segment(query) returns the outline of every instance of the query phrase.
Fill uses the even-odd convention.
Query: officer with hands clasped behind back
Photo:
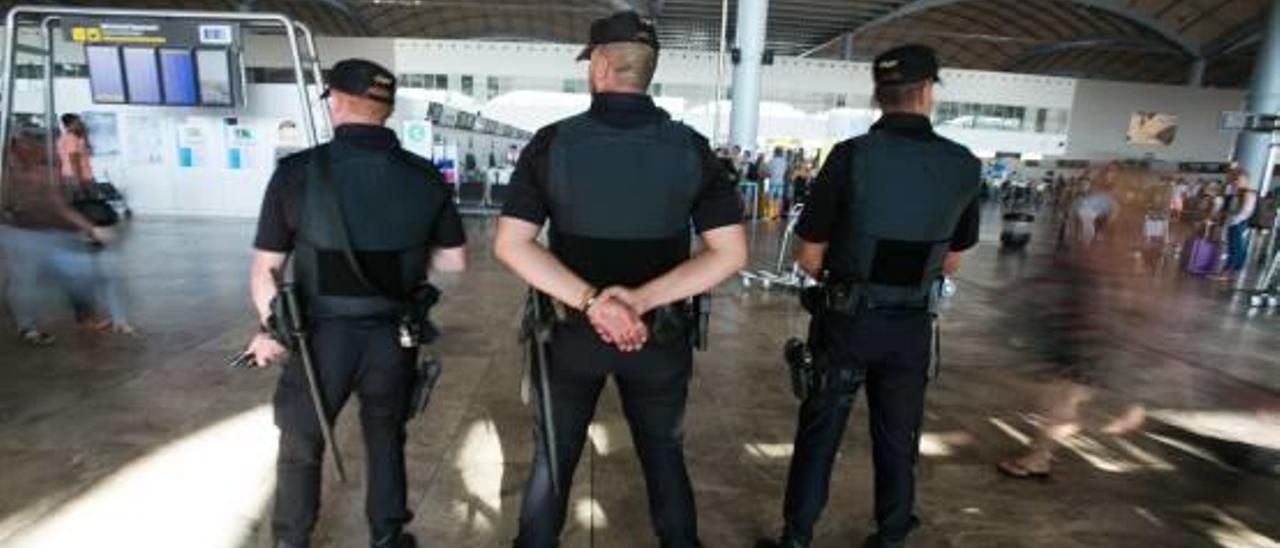
[[[806,358],[796,358],[795,347],[788,349],[796,392],[802,399],[784,507],[784,530],[780,541],[762,540],[758,547],[809,547],[815,525],[827,501],[830,476],[857,389],[866,385],[873,450],[876,531],[866,539],[865,547],[900,547],[917,521],[913,515],[915,471],[926,384],[934,357],[935,304],[943,275],[959,267],[959,253],[976,245],[978,234],[980,163],[967,149],[935,134],[929,119],[939,67],[934,52],[923,46],[903,46],[880,55],[873,66],[876,99],[884,114],[867,134],[838,144],[831,152],[797,228],[799,264],[823,284],[805,294],[805,306],[812,314]]]
[[[692,487],[684,463],[682,426],[692,365],[691,332],[699,306],[688,302],[738,271],[747,260],[741,202],[706,140],[656,107],[646,92],[656,67],[658,46],[655,28],[633,12],[622,12],[595,22],[581,60],[590,59],[589,78],[593,95],[590,111],[543,128],[525,149],[514,174],[495,243],[497,257],[533,287],[555,313],[545,353],[548,384],[539,387],[539,421],[534,467],[524,497],[516,546],[522,548],[556,547],[564,524],[569,487],[600,392],[611,375],[615,379],[645,477],[653,526],[662,547],[699,547]],[[691,257],[691,227],[702,237],[701,252]],[[549,220],[549,250],[538,243],[538,236]]]
[[[437,296],[427,283],[428,271],[455,272],[465,269],[464,232],[449,189],[431,163],[402,149],[394,133],[383,125],[393,110],[396,86],[392,73],[369,61],[351,59],[334,65],[326,92],[336,133],[332,142],[282,158],[266,192],[256,240],[251,282],[252,300],[263,323],[245,355],[262,367],[278,361],[284,364],[274,400],[276,422],[281,431],[273,531],[278,547],[306,547],[318,514],[325,444],[330,438],[329,427],[353,391],[358,394],[367,458],[367,515],[374,548],[413,546],[413,539],[401,531],[411,517],[406,505],[405,427],[419,372],[418,354],[427,310]],[[279,283],[289,257],[297,290]],[[282,299],[302,306],[277,306]]]

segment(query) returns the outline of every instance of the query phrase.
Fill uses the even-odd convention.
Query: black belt
[[[803,306],[811,313],[817,311],[838,313],[852,316],[868,310],[901,311],[931,311],[931,299],[927,296],[919,302],[877,302],[867,294],[867,284],[848,282],[830,282],[825,284],[805,289],[801,297]]]

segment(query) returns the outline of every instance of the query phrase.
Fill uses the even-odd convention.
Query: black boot
[[[920,527],[921,523],[918,517],[912,516],[909,522],[907,531],[897,538],[892,539],[884,536],[879,532],[874,533],[866,538],[862,548],[905,548],[907,536]]]
[[[411,534],[407,533],[400,533],[379,539],[375,539],[371,544],[371,548],[418,548],[418,544],[415,537]]]
[[[764,538],[757,540],[754,548],[807,548],[806,545],[798,541],[784,537],[780,539]]]

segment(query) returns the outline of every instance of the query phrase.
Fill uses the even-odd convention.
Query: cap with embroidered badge
[[[873,76],[876,85],[889,85],[906,84],[929,80],[939,82],[939,63],[936,54],[933,49],[923,45],[913,44],[894,48],[882,53],[876,57],[873,63]]]
[[[326,88],[321,97],[328,97],[333,90],[348,94],[363,97],[387,104],[394,104],[397,85],[395,76],[390,71],[374,62],[362,59],[346,59],[335,64],[330,71]]]
[[[656,29],[652,20],[641,16],[635,11],[622,11],[604,18],[599,19],[592,23],[588,44],[577,57],[578,61],[587,60],[596,46],[613,43],[626,42],[639,43],[652,47],[655,51],[659,50],[659,44]]]

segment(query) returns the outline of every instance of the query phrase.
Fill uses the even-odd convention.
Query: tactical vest
[[[310,152],[295,250],[295,277],[306,300],[307,319],[394,320],[400,315],[412,290],[425,280],[431,232],[448,194],[433,189],[424,167],[407,160],[400,151],[368,149],[337,141]],[[343,249],[330,197],[320,186],[333,185],[344,217],[351,246],[366,277],[375,287],[369,288],[352,269]],[[330,167],[327,174],[321,165],[327,157]]]
[[[680,255],[654,258],[644,266],[652,271],[638,274],[640,278],[657,275],[673,267],[688,256],[691,214],[702,183],[702,157],[693,145],[691,129],[668,118],[650,125],[625,128],[611,127],[583,114],[559,123],[549,151],[548,182],[552,252],[573,271],[582,273],[594,284],[646,281],[607,275],[599,276],[613,279],[592,279],[592,273],[606,271],[608,267],[592,263],[592,246],[607,247],[615,251],[632,241],[671,241],[672,245],[659,247],[678,250]]]
[[[928,306],[935,285],[942,278],[942,265],[955,230],[965,210],[976,197],[980,189],[979,163],[967,150],[944,140],[924,141],[897,136],[883,130],[874,130],[853,143],[852,182],[837,229],[828,248],[825,264],[832,281],[851,284],[858,287],[866,304],[875,308],[919,308]]]

